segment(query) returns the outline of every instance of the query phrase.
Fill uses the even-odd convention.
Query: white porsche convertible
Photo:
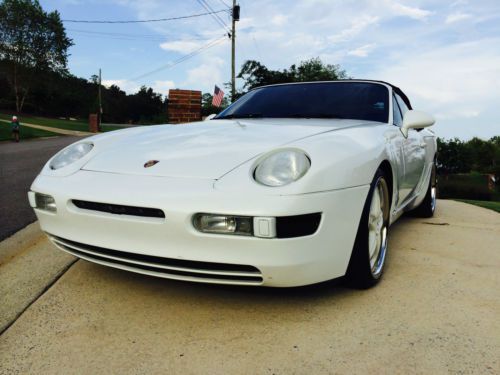
[[[436,206],[435,170],[436,138],[427,128],[435,122],[430,115],[414,110],[405,94],[398,88],[381,81],[348,80],[344,81],[285,84],[262,87],[250,91],[212,120],[179,126],[165,125],[133,128],[94,136],[70,145],[50,159],[32,185],[28,197],[42,228],[57,247],[85,260],[134,272],[173,279],[212,283],[285,287],[306,285],[344,276],[353,285],[364,289],[379,282],[384,269],[390,225],[408,210],[422,216],[432,216]]]

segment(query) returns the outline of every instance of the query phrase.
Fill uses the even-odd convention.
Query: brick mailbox
[[[201,113],[201,99],[202,95],[201,91],[171,89],[169,91],[168,106],[168,111],[169,123],[177,124],[197,121],[201,121],[202,118]]]

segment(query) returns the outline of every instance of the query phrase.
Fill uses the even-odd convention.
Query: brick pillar
[[[97,133],[99,129],[98,129],[99,127],[98,114],[90,114],[89,117],[89,131],[95,133]]]
[[[201,112],[201,91],[185,90],[173,89],[169,90],[168,111],[169,123],[177,124],[198,121],[202,121]]]

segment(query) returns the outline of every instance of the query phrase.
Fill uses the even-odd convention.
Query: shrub
[[[490,190],[488,184],[488,175],[475,173],[473,174],[454,174],[438,176],[439,197],[442,198],[462,199],[485,200],[498,200],[500,195],[497,186],[494,190]]]

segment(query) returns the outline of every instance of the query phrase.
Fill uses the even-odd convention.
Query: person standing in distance
[[[20,136],[20,124],[18,119],[17,116],[14,116],[13,115],[11,124],[12,136],[15,141],[15,142],[19,142]]]

